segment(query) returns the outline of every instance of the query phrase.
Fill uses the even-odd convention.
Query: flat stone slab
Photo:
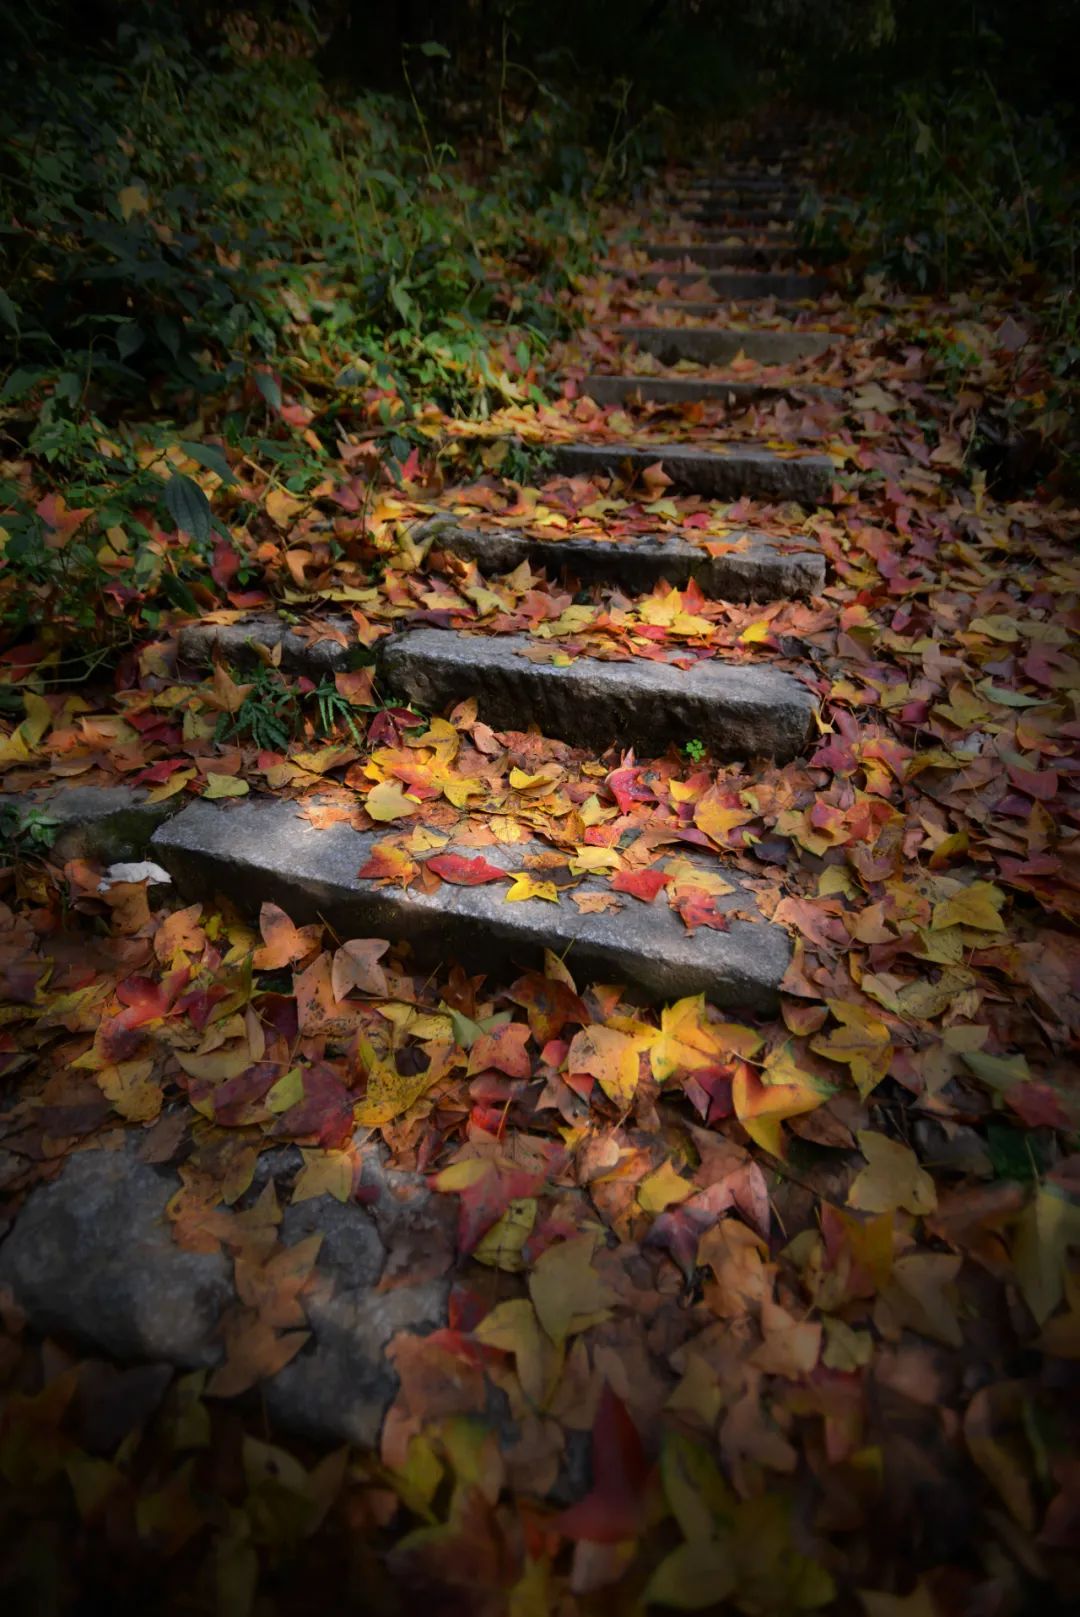
[[[703,991],[716,1005],[746,1012],[772,1010],[792,951],[784,929],[764,920],[732,920],[727,932],[699,926],[691,933],[662,895],[648,904],[624,894],[621,910],[584,914],[565,892],[556,904],[539,898],[507,903],[502,882],[472,887],[444,883],[433,893],[374,883],[357,875],[377,842],[385,840],[392,828],[360,833],[341,821],[318,830],[300,817],[296,803],[263,797],[222,805],[197,800],[184,809],[155,838],[153,854],[170,872],[179,890],[193,898],[223,895],[251,915],[268,899],[282,907],[297,924],[325,918],[341,937],[374,936],[408,940],[422,960],[447,960],[456,954],[501,972],[537,962],[546,948],[565,958],[572,973],[628,983],[648,998],[673,999]],[[724,864],[691,851],[691,861],[731,883],[733,893],[716,901],[718,909],[755,913],[753,895]],[[533,843],[509,847],[498,844],[482,849],[484,860],[509,872],[527,869],[527,860],[549,850]],[[608,885],[592,875],[573,890],[579,893],[611,893]],[[473,859],[479,850],[452,844],[441,852],[459,851]],[[558,872],[545,868],[537,874],[559,883]],[[685,856],[677,845],[671,855]]]
[[[732,174],[708,178],[681,181],[675,187],[673,193],[677,195],[703,196],[758,195],[798,197],[804,193],[806,186],[797,182],[785,179],[782,175],[774,176],[758,174]]]
[[[521,729],[535,722],[544,734],[601,750],[614,742],[649,755],[663,754],[671,744],[698,737],[724,760],[765,756],[785,760],[801,752],[811,732],[816,704],[811,692],[790,674],[765,664],[738,665],[704,660],[688,668],[642,658],[614,662],[583,655],[564,667],[528,658],[546,645],[530,634],[480,636],[435,628],[418,628],[387,637],[379,645],[379,668],[385,686],[431,714],[472,696],[478,700],[480,719],[497,729]],[[546,643],[557,653],[558,642]]]
[[[676,536],[644,536],[610,542],[582,537],[551,541],[508,530],[466,528],[449,519],[437,518],[420,529],[416,537],[434,536],[434,546],[474,561],[486,572],[510,571],[524,561],[556,573],[564,570],[583,580],[618,585],[634,593],[649,593],[661,579],[682,588],[693,579],[708,597],[734,601],[766,600],[812,595],[822,590],[827,572],[821,549],[800,537],[787,546],[768,534],[750,531],[725,536],[745,547],[715,556]]]
[[[742,497],[799,501],[814,507],[828,500],[835,472],[828,457],[812,453],[786,459],[767,449],[733,443],[728,452],[703,450],[689,444],[628,445],[616,442],[601,444],[561,444],[552,448],[557,469],[570,474],[617,473],[628,465],[636,472],[659,463],[676,489],[718,499],[736,500]]]
[[[695,223],[717,223],[764,226],[793,221],[798,213],[798,204],[782,198],[766,206],[753,206],[736,199],[728,201],[719,198],[714,201],[708,200],[697,204],[685,202],[678,205],[682,216]]]
[[[354,665],[357,640],[355,625],[347,618],[327,617],[315,638],[301,632],[273,614],[257,614],[226,625],[201,622],[185,626],[179,632],[178,647],[181,661],[200,665],[210,662],[216,655],[231,664],[239,666],[259,661],[258,645],[281,650],[280,667],[287,672],[305,673],[315,678],[347,670]],[[345,636],[347,644],[334,637],[338,634]]]
[[[222,1319],[236,1301],[230,1260],[220,1251],[199,1253],[182,1250],[173,1240],[165,1209],[181,1183],[171,1170],[146,1165],[131,1147],[120,1150],[86,1150],[69,1157],[55,1180],[32,1191],[0,1249],[0,1285],[9,1286],[37,1332],[66,1335],[122,1362],[163,1363],[182,1370],[214,1367],[224,1358]],[[370,1208],[324,1196],[285,1209],[280,1232],[285,1247],[317,1232],[323,1235],[312,1288],[301,1296],[312,1337],[288,1365],[256,1389],[273,1424],[316,1440],[374,1445],[398,1382],[385,1355],[390,1338],[400,1330],[425,1332],[445,1324],[449,1282],[445,1276],[397,1284],[419,1257],[451,1260],[453,1210],[413,1175],[394,1174],[373,1160],[363,1171],[378,1193]]]
[[[828,281],[822,276],[789,272],[747,269],[730,271],[710,270],[699,276],[688,274],[665,277],[661,274],[651,273],[641,278],[646,284],[658,285],[666,279],[681,284],[695,284],[705,279],[718,299],[741,301],[772,298],[788,301],[817,300],[828,288]],[[661,302],[660,307],[677,307],[689,310],[700,306],[685,300],[669,301]]]
[[[51,857],[60,863],[79,858],[109,864],[140,857],[154,830],[175,811],[178,805],[172,798],[158,803],[149,802],[147,790],[126,785],[69,787],[58,790],[37,790],[0,797],[0,803],[14,804],[21,819],[38,812],[52,823]]]
[[[722,241],[701,241],[693,243],[654,243],[644,244],[636,248],[652,261],[682,265],[685,260],[700,267],[701,273],[742,265],[766,267],[795,257],[794,245],[789,237],[760,241],[743,241],[731,243]]]
[[[690,375],[650,376],[618,375],[588,375],[579,384],[581,393],[601,404],[634,403],[690,403],[705,400],[716,400],[738,407],[782,398],[795,403],[820,399],[839,404],[843,402],[843,390],[795,381],[789,383],[715,379]]]
[[[841,340],[832,332],[789,330],[742,330],[720,327],[672,327],[620,325],[613,328],[622,341],[656,357],[662,364],[675,364],[683,360],[708,365],[727,365],[741,353],[764,364],[784,364],[807,358],[817,358]]]

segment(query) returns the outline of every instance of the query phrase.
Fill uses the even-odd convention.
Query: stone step
[[[382,692],[432,713],[476,696],[480,719],[497,729],[522,729],[535,722],[544,734],[602,751],[615,742],[643,753],[663,754],[673,741],[697,737],[726,761],[764,755],[784,761],[800,753],[810,734],[816,704],[809,690],[792,675],[768,665],[700,661],[686,669],[671,662],[632,657],[624,662],[581,655],[565,666],[529,660],[544,649],[558,653],[559,641],[544,642],[529,634],[473,635],[457,630],[422,627],[403,630],[377,642],[377,673]],[[187,663],[207,663],[215,654],[234,664],[252,660],[254,642],[270,643],[275,632],[289,634],[271,617],[230,625],[190,625],[181,632],[181,656]],[[296,648],[295,671],[305,673],[304,654],[324,669],[327,646],[345,667],[349,657],[334,640]],[[817,574],[812,551],[806,565]]]
[[[841,339],[831,332],[794,330],[741,330],[723,327],[669,327],[625,324],[613,328],[623,343],[636,345],[639,351],[650,354],[667,366],[686,361],[707,365],[729,365],[740,353],[763,364],[783,364],[820,356]]]
[[[710,451],[688,444],[633,445],[616,442],[599,444],[585,443],[559,444],[551,448],[557,470],[573,475],[618,474],[628,466],[637,471],[659,463],[678,491],[734,501],[744,496],[770,500],[796,500],[813,507],[827,501],[835,472],[827,456],[809,453],[786,458],[767,449],[735,442]]]
[[[819,298],[828,288],[828,281],[822,276],[795,272],[748,269],[740,270],[704,271],[700,274],[682,273],[666,275],[662,272],[647,272],[639,278],[640,283],[656,288],[665,282],[690,286],[706,281],[719,299],[750,300],[771,297],[792,301]],[[680,302],[660,305],[664,307],[696,307]]]
[[[806,193],[802,188],[785,191],[774,186],[766,191],[746,191],[740,186],[733,186],[725,191],[671,191],[668,195],[669,205],[684,212],[691,210],[723,212],[730,209],[740,213],[748,209],[769,212],[775,210],[796,212]]]
[[[729,194],[733,192],[801,194],[806,187],[802,182],[785,177],[782,172],[773,175],[743,171],[731,171],[720,175],[686,179],[673,182],[673,190],[695,195]]]
[[[736,266],[770,265],[792,259],[795,255],[792,243],[788,240],[762,243],[728,243],[721,241],[704,241],[693,243],[648,243],[636,248],[654,262],[680,265],[679,273],[686,262],[699,267],[704,272]]]
[[[798,214],[804,192],[800,191],[747,193],[738,191],[670,194],[660,205],[690,217],[713,213],[726,214],[730,212],[753,215],[763,213],[773,218],[785,219],[794,217]]]
[[[298,925],[324,919],[342,939],[370,936],[409,941],[423,963],[460,959],[504,973],[538,963],[545,948],[564,959],[581,984],[590,976],[626,982],[649,998],[674,999],[703,991],[716,1005],[744,1012],[773,1010],[792,949],[785,931],[763,919],[731,920],[727,931],[701,926],[691,932],[661,895],[650,904],[622,894],[622,908],[585,914],[566,891],[554,903],[537,897],[508,903],[502,881],[470,887],[443,882],[433,893],[358,877],[376,845],[390,834],[388,827],[362,832],[341,821],[316,830],[300,816],[296,802],[262,797],[225,805],[194,801],[156,834],[151,856],[168,870],[183,897],[225,897],[253,917],[265,900],[278,904]],[[460,852],[512,873],[530,869],[527,861],[551,850],[537,843],[456,847],[453,843],[439,852]],[[716,899],[717,910],[755,914],[753,895],[728,868],[711,857],[690,852],[691,865],[724,878],[734,891]],[[580,894],[611,894],[607,881],[589,875],[573,889]],[[568,870],[542,868],[535,873],[563,888],[574,881]],[[685,850],[676,847],[671,856],[687,859]]]
[[[789,384],[717,379],[687,375],[653,376],[616,375],[589,375],[580,380],[579,387],[582,394],[603,405],[626,403],[693,403],[705,400],[717,400],[736,408],[744,408],[756,403],[785,399],[790,401],[823,400],[839,404],[844,397],[842,389],[806,384],[796,380]]]
[[[601,752],[614,743],[650,756],[665,753],[670,745],[697,737],[725,761],[763,756],[785,761],[799,754],[809,738],[816,704],[809,690],[792,675],[765,662],[738,664],[709,659],[681,669],[674,659],[686,650],[672,650],[669,662],[634,657],[621,661],[579,655],[564,666],[532,659],[539,653],[559,653],[560,644],[525,633],[486,635],[424,627],[399,632],[378,642],[380,686],[430,714],[474,696],[481,720],[497,730],[522,729],[535,723],[544,734]]]
[[[769,207],[754,207],[736,203],[718,203],[681,204],[678,211],[687,221],[696,224],[729,224],[733,226],[765,226],[794,221],[799,208],[793,203],[781,202]]]
[[[681,588],[693,580],[708,598],[742,602],[815,595],[823,588],[826,574],[825,557],[814,541],[796,535],[786,542],[763,532],[745,531],[725,535],[723,540],[743,547],[714,557],[696,545],[675,536],[647,535],[607,542],[587,537],[572,537],[555,541],[504,529],[463,527],[453,519],[439,517],[416,533],[417,539],[432,537],[433,547],[473,561],[487,574],[510,571],[524,562],[558,577],[563,571],[582,581],[616,586],[632,594],[650,593],[661,580]]]
[[[102,786],[89,785],[56,789],[46,788],[15,794],[0,794],[0,806],[14,810],[16,822],[20,827],[34,818],[46,817],[52,839],[49,850],[49,858],[58,865],[77,858],[109,864],[140,859],[154,830],[176,809],[174,800],[151,801],[147,789],[128,785]]]
[[[196,665],[208,664],[216,656],[233,665],[247,665],[259,661],[257,647],[264,646],[273,651],[280,649],[280,667],[286,672],[306,675],[316,681],[328,675],[347,671],[357,663],[355,652],[358,644],[355,626],[350,619],[333,616],[323,618],[314,634],[299,631],[271,613],[247,616],[235,622],[221,624],[204,621],[183,626],[178,635],[178,650],[181,663]]]

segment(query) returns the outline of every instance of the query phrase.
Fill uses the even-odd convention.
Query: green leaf
[[[164,498],[168,510],[178,530],[187,534],[202,544],[209,538],[212,522],[212,514],[209,502],[204,492],[191,478],[183,474],[175,474],[166,485]]]
[[[193,615],[198,615],[199,605],[185,582],[171,573],[162,573],[159,585],[162,592],[172,604]]]
[[[18,336],[20,330],[17,307],[7,292],[0,288],[0,316]]]
[[[256,386],[271,409],[278,411],[282,408],[283,398],[279,384],[273,376],[263,371],[258,371],[253,374]]]
[[[186,455],[217,475],[227,487],[237,483],[229,467],[223,451],[216,446],[183,440],[180,446]]]
[[[121,360],[126,360],[134,354],[145,343],[145,333],[140,325],[133,321],[126,321],[117,328],[115,338],[118,353]]]
[[[4,402],[12,402],[23,398],[48,372],[41,367],[19,368],[10,373],[0,393],[0,399]]]
[[[1016,691],[994,685],[989,679],[978,682],[975,688],[995,704],[1013,707],[1024,707],[1043,706],[1048,704],[1049,698],[1035,698]]]
[[[1022,1053],[1006,1056],[994,1056],[978,1051],[964,1051],[963,1061],[975,1075],[990,1087],[1001,1090],[1011,1088],[1014,1084],[1027,1081],[1031,1076],[1026,1059]]]
[[[438,57],[450,60],[452,55],[445,46],[436,41],[425,41],[418,46],[422,54],[430,58]]]

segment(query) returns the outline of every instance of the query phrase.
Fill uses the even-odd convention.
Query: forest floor
[[[224,528],[194,607],[217,652],[208,671],[179,656],[183,603],[123,660],[114,680],[49,681],[23,646],[4,655],[9,703],[0,758],[24,814],[4,881],[0,1275],[3,1531],[0,1578],[31,1611],[96,1611],[105,1596],[168,1612],[406,1611],[518,1616],[673,1609],[991,1617],[1074,1609],[1079,1593],[1080,1163],[1078,877],[1078,514],[1052,486],[1011,493],[1012,468],[983,451],[983,423],[1047,385],[1038,330],[1009,295],[910,297],[831,268],[820,298],[731,300],[706,274],[757,241],[747,278],[800,260],[744,200],[723,217],[713,260],[692,257],[706,224],[672,222],[672,173],[640,209],[608,212],[609,258],[575,283],[576,335],[549,359],[555,393],[503,371],[504,404],[479,421],[422,408],[396,483],[372,448],[396,402],[361,385],[320,483],[289,489],[289,453],[303,454],[321,395],[264,389],[277,463],[230,456],[209,419],[177,436],[168,465],[206,497]],[[421,627],[454,636],[475,659],[512,634],[530,670],[629,668],[628,724],[656,736],[649,668],[787,675],[813,719],[804,745],[747,751],[670,713],[666,746],[578,745],[604,717],[554,706],[554,735],[531,724],[525,675],[516,725],[478,672],[472,693],[386,687],[379,643]],[[641,990],[659,951],[726,962],[772,927],[785,937],[781,983],[741,1005],[738,973],[656,1004]],[[83,823],[55,824],[59,792],[125,787],[141,834],[174,809],[160,844],[124,852],[172,873],[113,868]],[[366,861],[332,877],[392,918],[426,902],[426,955],[366,926],[349,934],[317,848],[353,836]],[[792,556],[824,557],[814,591],[730,599],[695,582],[701,568],[737,569],[757,546],[783,578]],[[679,444],[729,462],[749,442],[762,450],[778,494],[695,491],[666,452]],[[437,949],[440,912],[506,939],[498,907],[536,918],[529,962]],[[579,967],[568,927],[637,937],[628,975]],[[688,583],[621,573],[643,538],[694,548]],[[226,831],[213,860],[176,830],[198,798]],[[87,515],[49,492],[37,512],[60,550]],[[125,541],[119,528],[100,541],[116,609],[125,610]],[[259,847],[263,811],[290,815],[283,848]],[[595,471],[550,459],[555,448],[605,450]],[[761,333],[778,333],[793,358],[753,358]],[[243,822],[250,844],[231,878],[227,835]],[[510,535],[525,547],[492,567],[484,547]],[[586,377],[635,376],[618,398]],[[672,248],[649,285],[648,241]],[[582,581],[581,545],[610,555]],[[658,380],[689,396],[648,403]]]

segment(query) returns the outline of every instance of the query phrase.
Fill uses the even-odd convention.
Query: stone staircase
[[[561,890],[555,903],[533,899],[507,905],[501,882],[472,887],[441,885],[434,894],[361,877],[374,845],[388,834],[339,824],[315,830],[294,801],[265,798],[230,804],[191,802],[155,833],[152,852],[187,898],[225,895],[249,911],[270,898],[300,922],[323,916],[344,936],[371,934],[408,939],[421,956],[485,963],[528,960],[544,948],[569,955],[574,968],[614,975],[653,997],[703,991],[717,1004],[749,1012],[773,1008],[791,948],[785,933],[759,916],[752,893],[712,850],[691,849],[691,864],[722,876],[720,907],[738,912],[727,930],[687,929],[668,904],[631,902],[616,911],[585,913]],[[807,683],[768,661],[608,660],[592,655],[539,661],[533,636],[422,627],[393,633],[378,643],[377,682],[384,696],[436,715],[471,697],[483,722],[503,732],[538,725],[543,734],[596,750],[633,747],[638,757],[662,755],[673,740],[693,735],[722,760],[791,759],[807,747],[814,730],[816,701]],[[685,221],[700,232],[701,246],[646,246],[647,256],[672,255],[707,267],[718,301],[736,285],[750,312],[745,329],[727,326],[719,301],[706,324],[678,327],[629,324],[617,329],[619,341],[670,366],[686,361],[721,367],[740,354],[768,366],[816,360],[837,341],[831,332],[753,325],[754,301],[786,292],[811,297],[823,283],[808,274],[744,266],[796,252],[774,228],[795,215],[800,185],[741,171],[715,183],[686,182],[678,191]],[[527,564],[634,595],[666,582],[684,588],[692,579],[708,598],[741,602],[813,595],[825,585],[825,557],[807,534],[746,531],[715,557],[686,540],[647,536],[619,544],[570,535],[557,543],[503,529],[470,528],[446,516],[415,533],[434,566],[441,555],[475,563],[488,578]],[[828,455],[729,440],[703,449],[695,443],[576,442],[554,445],[555,464],[562,474],[620,478],[660,463],[675,491],[732,503],[745,497],[812,508],[829,501],[835,471]],[[348,619],[327,619],[325,635],[299,635],[271,618],[230,625],[194,624],[182,631],[180,650],[184,663],[243,662],[256,645],[277,647],[283,667],[315,677],[348,665]],[[599,403],[710,401],[736,408],[783,399],[838,399],[837,391],[805,381],[702,380],[676,373],[643,379],[627,375],[587,377],[580,389]],[[509,877],[543,849],[518,845],[484,851]],[[704,223],[722,215],[735,241],[710,240]]]
[[[670,890],[707,890],[715,923],[689,928],[673,904],[613,894],[607,881],[571,868],[574,855],[539,842],[483,845],[484,862],[503,874],[476,886],[401,884],[367,875],[376,849],[397,828],[306,816],[311,799],[262,795],[224,803],[195,799],[177,811],[127,787],[96,794],[75,788],[51,799],[64,857],[151,858],[167,870],[184,900],[225,898],[253,917],[269,899],[299,924],[324,919],[343,940],[371,935],[408,941],[420,962],[452,959],[503,976],[550,953],[566,960],[578,981],[625,982],[638,997],[670,1000],[698,992],[740,1017],[774,1011],[793,947],[786,931],[761,915],[751,883],[699,834],[697,842],[671,839],[670,856],[651,865]],[[380,692],[437,714],[469,697],[488,726],[520,732],[532,725],[598,755],[588,769],[601,781],[628,747],[648,758],[694,736],[719,760],[792,759],[809,746],[815,727],[814,677],[779,669],[765,651],[747,661],[676,659],[533,658],[559,646],[524,635],[423,627],[397,631],[377,643]],[[171,1238],[167,1210],[182,1186],[176,1171],[141,1160],[137,1130],[121,1150],[75,1152],[55,1179],[34,1191],[0,1250],[0,1286],[10,1287],[35,1330],[69,1335],[118,1360],[200,1369],[221,1362],[221,1313],[233,1305],[229,1260],[221,1251],[184,1251]],[[304,1303],[310,1340],[293,1361],[259,1383],[263,1415],[274,1426],[324,1442],[375,1444],[397,1383],[387,1352],[398,1332],[428,1333],[447,1323],[454,1209],[419,1177],[388,1169],[377,1146],[362,1150],[362,1197],[340,1204],[329,1195],[286,1207],[280,1229],[285,1246],[320,1235],[319,1284]],[[727,440],[717,445],[559,444],[555,455],[563,473],[620,477],[660,462],[676,490],[732,502],[748,496],[785,504],[767,529],[729,532],[716,555],[684,539],[648,534],[616,543],[571,534],[554,544],[527,533],[469,527],[448,513],[414,532],[431,568],[467,561],[491,578],[525,564],[634,598],[662,584],[695,585],[712,601],[771,602],[815,595],[826,584],[825,558],[797,511],[829,501],[834,476],[830,458],[797,448]],[[271,614],[232,623],[193,623],[179,636],[182,665],[243,664],[269,648],[285,670],[317,679],[351,667],[352,619],[327,613],[314,636]],[[769,365],[816,361],[837,341],[830,332],[727,327],[719,305],[714,323],[697,327],[618,326],[625,359],[647,351],[669,366],[687,360],[720,367],[741,354]],[[777,295],[776,247],[755,242],[752,225],[778,216],[752,199],[765,194],[789,213],[798,187],[774,188],[773,177],[741,172],[718,188],[736,243],[647,248],[648,256],[698,262],[715,271],[718,298],[736,272],[747,303]],[[582,390],[599,404],[708,403],[718,408],[839,398],[807,369],[790,378],[636,376],[587,376]],[[289,1179],[296,1155],[287,1148],[261,1156],[256,1190]],[[541,871],[549,896],[506,902],[507,884],[528,869]],[[476,856],[460,824],[439,852]],[[711,190],[700,217],[714,216]]]

